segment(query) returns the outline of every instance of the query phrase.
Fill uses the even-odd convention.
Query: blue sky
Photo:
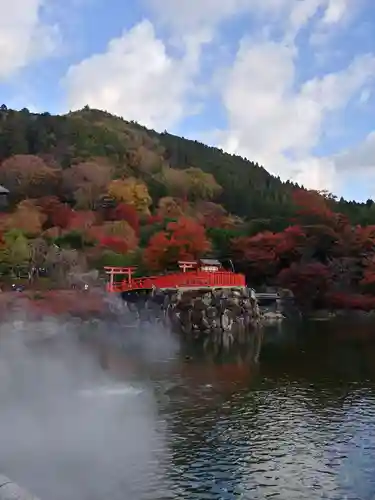
[[[7,19],[0,22],[0,89],[3,102],[11,107],[62,113],[88,104],[137,121],[147,126],[201,140],[261,163],[273,174],[300,182],[308,187],[328,190],[351,199],[366,199],[375,195],[375,83],[375,6],[372,0],[195,0],[58,0],[13,0],[9,15],[9,3],[1,0],[7,10]]]

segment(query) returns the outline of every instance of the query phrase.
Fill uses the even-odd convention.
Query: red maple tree
[[[165,231],[161,231],[153,235],[150,239],[149,244],[144,253],[144,260],[149,269],[162,270],[174,265],[180,260],[195,260],[205,254],[211,247],[209,240],[207,238],[204,227],[199,224],[194,220],[186,217],[181,217],[175,222],[170,222]]]
[[[129,245],[127,241],[123,238],[116,236],[106,236],[102,238],[99,241],[100,246],[103,247],[107,248],[117,253],[122,254],[126,254],[129,250]]]
[[[139,234],[139,228],[140,224],[139,215],[135,207],[131,205],[125,203],[121,203],[115,208],[110,210],[108,217],[108,220],[118,221],[125,220],[134,230],[137,235]]]
[[[282,232],[276,233],[265,231],[257,234],[251,237],[242,237],[234,239],[232,243],[232,248],[236,260],[240,262],[248,277],[257,281],[265,281],[269,278],[275,277],[281,268],[289,265],[300,258],[306,238],[301,226],[290,226]]]
[[[309,263],[294,263],[288,268],[284,269],[279,273],[278,282],[285,288],[292,290],[297,301],[300,305],[306,308],[323,301],[326,294],[330,287],[332,278],[330,269],[326,266],[318,262],[313,262]]]

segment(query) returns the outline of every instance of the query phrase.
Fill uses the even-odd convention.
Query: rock
[[[209,290],[205,289],[191,290],[165,291],[163,301],[159,295],[158,303],[167,324],[173,329],[188,335],[197,335],[221,332],[226,332],[231,335],[246,328],[257,326],[261,318],[257,301],[246,288],[234,288],[232,289],[217,289]],[[147,301],[149,303],[154,301],[154,294],[150,294]]]

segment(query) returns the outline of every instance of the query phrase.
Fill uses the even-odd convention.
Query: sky
[[[105,110],[159,131],[163,130],[207,143],[257,162],[283,180],[292,180],[312,189],[324,189],[349,199],[364,200],[375,196],[375,0],[11,0],[0,0],[0,11],[7,14],[0,17],[0,100],[10,107],[38,112],[64,113],[87,105]]]

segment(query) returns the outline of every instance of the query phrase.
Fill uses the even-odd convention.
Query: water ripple
[[[283,384],[263,382],[260,388],[234,393],[223,403],[220,397],[206,394],[206,408],[202,412],[202,400],[199,405],[179,406],[177,396],[174,409],[167,418],[170,448],[168,477],[178,498],[195,499],[230,499],[239,498],[255,500],[275,498],[285,500],[305,498],[335,500],[369,500],[375,497],[375,396],[372,387],[349,387],[333,390],[329,387],[307,386],[301,383]],[[190,396],[192,403],[197,394],[195,389]]]

